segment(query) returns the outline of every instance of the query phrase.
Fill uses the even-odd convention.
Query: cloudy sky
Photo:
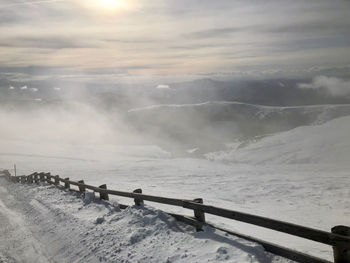
[[[0,77],[12,80],[29,78],[36,79],[54,78],[59,79],[75,79],[117,81],[132,79],[205,76],[230,76],[234,77],[255,75],[266,76],[283,76],[322,72],[350,72],[350,1],[344,0],[327,1],[319,0],[281,0],[277,1],[243,0],[84,0],[0,0]]]

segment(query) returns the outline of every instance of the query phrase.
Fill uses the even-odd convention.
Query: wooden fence
[[[171,213],[168,213],[173,216],[179,221],[195,226],[197,231],[201,231],[204,225],[209,225],[223,231],[261,244],[268,252],[302,263],[330,263],[329,261],[309,255],[287,248],[252,237],[244,235],[210,224],[205,221],[205,213],[227,218],[262,227],[325,244],[333,247],[334,263],[350,263],[350,227],[344,226],[335,226],[328,232],[307,227],[290,223],[250,214],[203,204],[203,199],[199,198],[192,200],[188,200],[147,195],[143,194],[141,189],[137,189],[132,192],[117,191],[108,189],[105,184],[98,187],[86,184],[83,180],[79,181],[72,181],[68,178],[61,178],[57,175],[53,176],[49,173],[34,173],[27,176],[13,176],[6,170],[1,173],[10,181],[19,183],[47,183],[59,186],[62,182],[63,189],[72,190],[71,186],[77,186],[79,193],[85,193],[87,189],[91,190],[99,194],[100,199],[105,200],[109,200],[109,195],[115,195],[134,199],[135,205],[142,205],[144,201],[148,201],[186,208],[194,211],[194,216],[190,217]],[[124,205],[119,205],[123,208],[128,207]]]

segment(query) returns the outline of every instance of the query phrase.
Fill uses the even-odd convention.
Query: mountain
[[[298,88],[300,83],[306,83],[310,81],[306,79],[275,79],[253,80],[220,81],[209,79],[200,79],[186,82],[168,84],[167,96],[161,96],[162,100],[158,99],[158,103],[168,103],[183,104],[200,103],[208,101],[237,101],[254,104],[258,104],[274,106],[288,106],[326,104],[350,104],[350,97],[338,96],[330,96],[325,90],[307,89]]]
[[[338,165],[348,164],[350,159],[350,142],[349,138],[350,130],[350,116],[347,116],[335,119],[321,125],[313,126],[306,126],[300,127],[284,132],[266,137],[256,141],[252,140],[242,143],[232,144],[228,150],[207,154],[207,159],[234,162],[256,164],[328,164]]]
[[[21,105],[21,101],[33,101],[38,98],[48,102],[70,99],[77,100],[84,100],[99,107],[109,110],[117,109],[123,112],[136,107],[143,107],[155,104],[194,104],[203,103],[209,101],[238,101],[246,103],[274,106],[294,106],[328,104],[350,104],[350,96],[331,96],[326,90],[318,89],[306,89],[299,88],[299,83],[309,83],[311,79],[276,79],[254,80],[239,80],[223,81],[208,79],[200,79],[183,82],[171,83],[165,83],[164,85],[150,84],[126,84],[116,83],[110,84],[94,82],[88,83],[77,83],[65,81],[49,80],[41,80],[22,82],[16,82],[0,79],[0,100],[2,104],[11,101]],[[12,85],[15,89],[9,89]],[[20,89],[23,87],[27,87],[27,89]]]
[[[285,131],[301,126],[322,124],[335,118],[343,116],[350,115],[350,104],[342,105],[323,105],[301,106],[286,107],[266,106],[236,102],[229,102],[218,101],[196,104],[172,105],[157,105],[130,110],[127,115],[127,121],[131,123],[142,133],[149,136],[150,140],[154,140],[161,144],[168,149],[175,145],[180,146],[180,148],[194,148],[199,147],[203,153],[217,149],[222,149],[225,143],[237,140],[246,140],[258,136]]]

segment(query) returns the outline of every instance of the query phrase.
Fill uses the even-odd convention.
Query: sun
[[[84,8],[90,12],[92,14],[97,15],[101,15],[109,17],[112,15],[125,13],[136,8],[135,4],[136,0],[75,0],[80,6],[80,7]]]
[[[100,6],[100,8],[104,9],[106,11],[116,11],[124,8],[127,7],[127,2],[124,0],[100,0],[96,1]]]

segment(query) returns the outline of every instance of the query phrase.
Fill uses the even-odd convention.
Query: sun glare
[[[122,0],[100,0],[98,1],[101,8],[107,11],[117,11],[117,10],[125,8],[127,6],[126,1]]]
[[[96,14],[101,13],[105,15],[108,14],[113,14],[127,11],[134,8],[135,6],[135,1],[133,0],[76,0],[79,5],[86,8],[92,12]]]

